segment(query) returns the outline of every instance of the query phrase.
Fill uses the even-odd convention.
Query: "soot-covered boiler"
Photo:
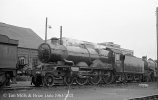
[[[48,43],[44,43],[40,45],[38,51],[39,49],[38,57],[39,55],[39,60],[44,63],[52,62],[63,61],[71,61],[75,64],[77,64],[81,62],[85,62],[88,65],[92,64],[94,60],[95,61],[98,60],[98,59],[103,62],[109,62],[110,55],[110,51],[103,49],[90,48],[88,47],[84,44],[82,44],[82,43],[77,46],[71,45],[61,45],[59,42],[61,41],[57,38],[53,38],[50,40],[46,42]]]

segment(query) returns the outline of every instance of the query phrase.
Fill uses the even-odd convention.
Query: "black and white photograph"
[[[158,0],[0,0],[0,100],[158,100],[158,66],[157,68],[158,60]]]

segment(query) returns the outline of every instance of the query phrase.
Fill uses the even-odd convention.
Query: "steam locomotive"
[[[146,60],[148,59],[146,57],[140,58],[133,56],[133,51],[124,49],[113,46],[106,46],[102,44],[95,44],[88,42],[83,41],[78,43],[72,43],[68,45],[65,43],[68,43],[67,40],[62,40],[57,38],[53,38],[46,42],[48,43],[43,43],[39,46],[38,51],[39,60],[43,63],[42,64],[36,67],[32,72],[32,83],[36,86],[44,85],[48,86],[52,86],[55,84],[59,83],[63,83],[67,85],[71,85],[75,82],[80,85],[90,84],[94,84],[95,85],[100,83],[103,82],[106,84],[110,84],[117,81],[123,82],[132,81],[149,81],[154,80],[157,75],[156,76],[156,72],[157,64],[151,59]]]

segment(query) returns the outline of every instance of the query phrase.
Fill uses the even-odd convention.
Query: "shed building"
[[[19,40],[18,51],[18,63],[21,64],[27,64],[31,69],[34,66],[39,64],[40,63],[38,59],[38,54],[37,49],[40,44],[44,42],[34,31],[28,28],[17,27],[17,26],[7,24],[3,23],[0,22],[0,33],[1,35],[5,35],[9,37],[11,39]]]

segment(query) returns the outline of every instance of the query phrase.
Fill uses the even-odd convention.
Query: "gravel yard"
[[[124,85],[120,84],[105,85],[91,86],[93,85],[84,86],[80,86],[74,85],[69,87],[67,86],[55,86],[50,88],[44,87],[35,87],[30,85],[30,81],[25,81],[27,82],[18,82],[18,84],[12,84],[11,87],[9,87],[1,89],[0,94],[0,100],[127,100],[132,98],[143,97],[154,95],[158,95],[158,90],[157,83],[147,83],[148,84],[148,87],[139,86],[139,83],[129,83]],[[145,83],[143,83],[143,84],[147,84]]]

